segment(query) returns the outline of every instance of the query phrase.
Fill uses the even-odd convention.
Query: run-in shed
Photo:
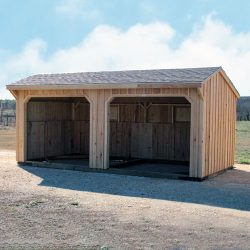
[[[234,166],[235,138],[236,104],[239,94],[230,80],[221,67],[203,68],[118,71],[52,74],[41,74],[28,77],[7,86],[16,99],[17,103],[17,161],[22,162],[47,159],[61,156],[75,158],[79,156],[89,158],[89,168],[108,169],[111,162],[134,161],[140,159],[153,161],[161,164],[171,164],[171,168],[175,168],[176,163],[188,166],[187,171],[182,173],[195,178],[203,178]]]

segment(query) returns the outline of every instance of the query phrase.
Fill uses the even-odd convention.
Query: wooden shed
[[[57,157],[82,158],[88,159],[88,168],[106,169],[110,167],[112,162],[136,162],[140,160],[153,162],[155,167],[160,164],[168,170],[177,168],[181,165],[186,166],[184,174],[189,177],[201,179],[227,169],[234,165],[235,150],[236,112],[236,104],[239,94],[221,66],[204,68],[169,69],[149,70],[113,71],[34,75],[6,86],[17,100],[17,143],[16,150],[18,162],[39,161]]]

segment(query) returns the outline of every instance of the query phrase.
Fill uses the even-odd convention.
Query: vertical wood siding
[[[118,108],[118,114],[117,121],[114,120],[110,122],[110,156],[113,157],[136,158],[149,159],[172,160],[189,162],[190,144],[190,107],[182,106],[175,107],[172,105],[155,105],[151,106],[147,109],[144,109],[141,105],[131,104],[128,105],[120,104],[114,106]]]
[[[76,109],[73,107],[71,102],[29,102],[27,105],[27,159],[36,159],[69,154],[89,154],[89,104],[79,104]],[[74,117],[72,114],[74,110]]]
[[[237,97],[236,96],[227,82],[224,78],[221,73],[217,73],[217,74],[213,76],[204,84],[203,89],[204,96],[206,104],[205,107],[205,153],[205,169],[204,176],[207,176],[228,168],[234,165],[235,150],[236,108]]]

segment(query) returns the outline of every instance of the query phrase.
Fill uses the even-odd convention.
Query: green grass
[[[236,149],[236,161],[237,163],[246,164],[250,164],[250,121],[238,121],[237,124],[237,130]]]

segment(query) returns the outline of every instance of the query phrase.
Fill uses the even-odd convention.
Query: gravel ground
[[[227,172],[213,179],[202,182],[195,182],[102,174],[50,169],[35,168],[26,166],[22,167],[17,166],[13,151],[0,151],[0,249],[7,249],[165,249],[250,249],[250,165],[237,165],[236,169]]]

